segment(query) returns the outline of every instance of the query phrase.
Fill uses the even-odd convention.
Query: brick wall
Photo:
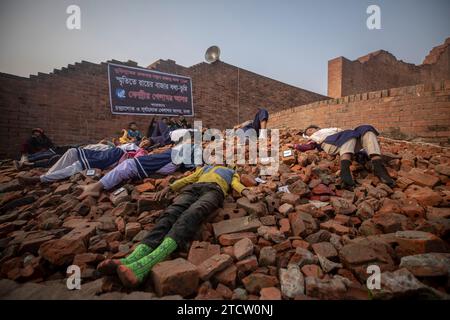
[[[340,127],[345,129],[352,128],[362,124],[373,124],[384,136],[400,139],[438,143],[445,146],[450,146],[450,80],[443,80],[438,82],[397,88],[352,95],[336,99],[331,99],[300,106],[281,111],[272,115],[269,127],[273,128],[282,127],[303,129],[312,123],[323,127]]]
[[[107,137],[119,134],[121,128],[125,127],[132,120],[136,121],[143,129],[148,123],[148,119],[139,117],[112,115],[110,111],[108,92],[107,73],[106,64],[97,64],[82,62],[57,71],[53,74],[40,74],[27,78],[17,77],[5,74],[0,74],[0,109],[2,113],[0,125],[0,157],[11,156],[17,156],[21,144],[29,135],[32,127],[42,127],[56,144],[75,144],[85,142],[95,142]],[[135,63],[126,63],[131,66],[135,66]]]
[[[391,88],[414,85],[423,83],[439,81],[439,80],[450,79],[450,37],[445,42],[445,43],[432,49],[421,65],[416,65],[397,60],[393,55],[386,51],[380,50],[359,58],[354,61],[349,60],[344,57],[338,57],[328,62],[328,96],[336,98],[354,94]]]
[[[29,136],[32,127],[42,127],[56,144],[72,144],[96,142],[103,138],[115,136],[131,121],[135,121],[145,134],[152,116],[112,115],[110,109],[106,63],[96,64],[82,61],[48,74],[40,74],[26,78],[0,73],[0,108],[2,115],[0,119],[0,158],[17,156],[22,142]],[[271,112],[327,98],[321,95],[276,81],[239,68],[239,94],[238,90],[238,68],[223,62],[211,64],[201,63],[188,68],[178,65],[172,60],[159,60],[147,67],[160,71],[191,76],[193,80],[193,95],[195,119],[201,119],[205,126],[223,129],[230,128],[237,123],[253,118],[257,107],[265,107]],[[110,61],[115,63],[138,66],[133,62]]]
[[[194,99],[195,119],[200,119],[210,127],[225,129],[231,128],[236,124],[253,118],[257,107],[264,107],[271,113],[290,107],[315,101],[327,99],[327,97],[271,79],[220,61],[211,64],[205,63],[200,63],[188,68],[177,65],[174,60],[160,60],[152,64],[149,68],[171,73],[175,73],[192,77]]]

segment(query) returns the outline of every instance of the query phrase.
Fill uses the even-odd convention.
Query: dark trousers
[[[56,151],[55,153],[52,149],[48,149],[48,150],[41,151],[28,155],[28,161],[31,162],[35,162],[37,161],[50,159],[52,157],[56,155]]]
[[[53,166],[65,152],[71,148],[76,148],[82,146],[80,145],[64,145],[62,146],[58,146],[51,149],[52,152],[47,154],[48,155],[40,155],[41,159],[36,160],[34,157],[32,162],[34,163],[33,167],[38,168],[36,167],[41,167],[45,168]],[[50,155],[50,157],[46,156]]]
[[[154,249],[160,244],[165,237],[170,237],[176,241],[178,247],[186,248],[188,243],[199,229],[202,223],[217,209],[223,205],[224,195],[218,184],[214,183],[195,183],[184,188],[180,194],[175,198],[173,204],[168,207],[162,214],[158,220],[156,225],[142,242],[150,247]]]
[[[55,154],[55,155],[48,159],[39,160],[34,162],[33,163],[33,167],[36,168],[46,168],[50,167],[56,163],[59,159],[61,156],[62,155]]]

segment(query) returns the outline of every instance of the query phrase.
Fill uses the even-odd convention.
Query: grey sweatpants
[[[72,148],[67,150],[64,154],[45,174],[40,176],[41,182],[52,182],[64,179],[69,177],[83,170],[82,165],[80,161],[78,161],[78,156],[76,148]]]

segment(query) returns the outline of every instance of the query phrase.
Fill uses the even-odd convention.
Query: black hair
[[[134,122],[130,122],[128,126],[130,128],[133,124],[136,125],[137,125],[137,123],[133,121]]]
[[[312,124],[307,127],[306,128],[304,131],[306,133],[307,130],[310,129],[320,129],[320,127],[316,125]]]

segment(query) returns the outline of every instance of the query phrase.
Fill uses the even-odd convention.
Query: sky
[[[204,61],[205,50],[212,45],[218,45],[221,50],[220,60],[280,81],[325,95],[327,91],[327,61],[340,56],[353,60],[370,52],[382,49],[389,51],[399,59],[409,63],[420,64],[433,46],[441,44],[450,34],[450,0],[371,0],[170,0],[0,0],[0,71],[22,76],[45,72],[84,60],[96,63],[113,59],[124,61],[132,60],[144,67],[159,59],[171,59],[184,66],[189,66]],[[74,4],[81,8],[81,30],[70,30],[66,27],[67,7]],[[381,30],[369,30],[365,24],[369,15],[365,12],[369,5],[379,5],[381,12]]]

